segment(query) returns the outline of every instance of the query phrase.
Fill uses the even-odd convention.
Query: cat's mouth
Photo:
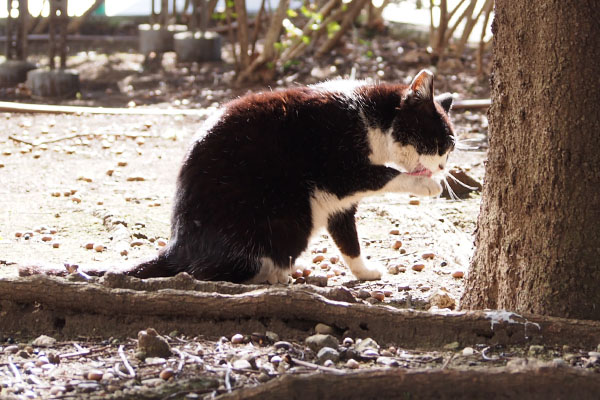
[[[421,163],[418,163],[416,167],[411,171],[406,174],[412,175],[425,176],[430,177],[433,175],[432,171],[423,166]]]

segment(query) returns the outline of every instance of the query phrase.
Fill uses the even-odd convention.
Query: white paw
[[[382,275],[382,271],[376,267],[370,266],[365,265],[364,260],[360,257],[353,258],[351,257],[343,257],[355,277],[360,280],[376,280],[380,279]]]
[[[442,187],[440,183],[430,178],[420,176],[418,177],[414,177],[415,181],[414,186],[411,187],[410,192],[415,195],[422,196],[429,196],[434,197],[440,195],[442,191]]]
[[[264,284],[262,283],[277,284],[279,283],[284,284],[288,284],[290,281],[290,271],[289,267],[282,268],[274,264],[274,262],[269,257],[265,257],[260,260],[262,265],[260,271],[253,278],[245,283],[252,284]]]

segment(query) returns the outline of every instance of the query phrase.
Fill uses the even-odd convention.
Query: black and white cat
[[[382,273],[379,269],[366,265],[361,255],[354,217],[358,203],[362,198],[386,192],[404,192],[424,196],[438,196],[442,186],[430,176],[445,169],[449,152],[454,148],[455,137],[448,115],[452,102],[450,94],[433,98],[433,73],[423,69],[409,85],[380,83],[370,84],[363,81],[336,80],[313,86],[250,94],[227,103],[216,116],[206,123],[201,135],[191,146],[179,173],[172,217],[170,243],[155,259],[141,264],[127,274],[142,278],[169,276],[185,271],[198,279],[261,283],[288,283],[290,266],[307,246],[311,237],[325,227],[338,247],[347,265],[358,279],[367,280],[379,279]]]

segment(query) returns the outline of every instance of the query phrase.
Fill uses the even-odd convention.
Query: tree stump
[[[8,60],[0,65],[0,87],[13,87],[20,83],[25,82],[27,78],[27,73],[31,70],[35,69],[37,67],[35,65],[26,61],[18,60]]]
[[[222,40],[221,36],[214,32],[202,32],[198,31],[194,32],[188,31],[174,34],[174,46],[178,62],[188,62],[221,61],[221,52]]]
[[[176,32],[180,32],[186,30],[186,25],[172,25],[164,26],[157,24],[152,25],[148,24],[142,24],[138,26],[139,38],[139,47],[140,53],[147,55],[151,53],[161,54],[165,52],[174,50],[174,39],[173,37]]]
[[[36,69],[28,72],[26,84],[34,96],[45,97],[50,97],[69,98],[74,97],[79,90],[79,77],[78,72],[71,70],[59,69],[55,70],[45,69]]]

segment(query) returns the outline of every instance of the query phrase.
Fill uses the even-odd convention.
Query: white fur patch
[[[262,265],[260,271],[251,279],[245,283],[252,284],[259,284],[264,283],[275,284],[279,283],[284,284],[288,284],[290,277],[289,275],[291,271],[288,266],[284,267],[278,266],[274,263],[272,259],[268,257],[264,257],[260,259]]]
[[[372,280],[381,279],[382,273],[379,269],[372,267],[368,267],[365,263],[362,257],[352,257],[346,256],[342,254],[344,260],[356,278],[363,280]]]

